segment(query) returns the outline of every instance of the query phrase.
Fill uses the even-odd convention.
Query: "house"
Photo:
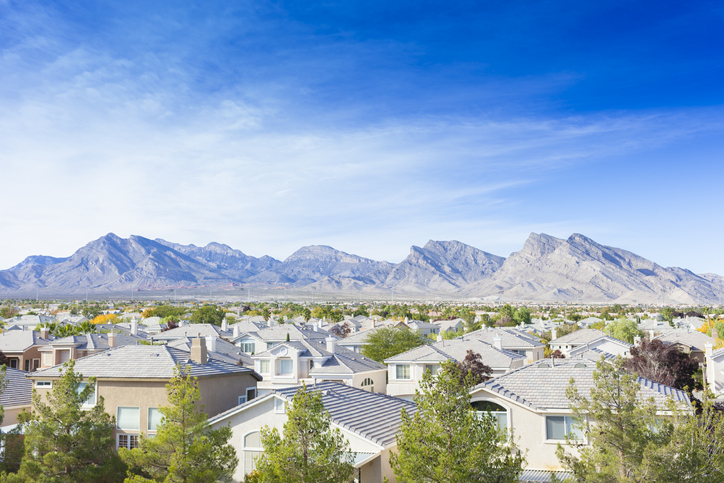
[[[479,410],[491,413],[498,421],[500,425],[511,430],[522,451],[527,451],[528,470],[541,473],[563,470],[555,453],[558,443],[567,446],[565,436],[576,436],[577,430],[573,425],[573,419],[566,393],[570,380],[574,380],[580,394],[584,397],[590,397],[590,390],[594,385],[593,375],[597,363],[583,359],[573,360],[547,359],[518,369],[476,386],[471,392],[471,404]],[[670,398],[689,407],[690,403],[686,392],[639,377],[642,398],[646,399],[652,397],[663,415],[667,409],[667,402]],[[546,478],[534,481],[550,481],[550,473]],[[571,453],[575,453],[574,447],[567,447]]]
[[[311,340],[323,341],[330,336],[338,340],[338,337],[330,334],[314,325],[311,329],[303,329],[291,324],[285,324],[274,326],[256,331],[245,332],[231,339],[233,343],[242,349],[242,351],[248,354],[253,354],[264,351],[282,342],[290,341]]]
[[[308,339],[281,342],[266,350],[252,356],[256,371],[264,378],[258,385],[259,393],[292,386],[298,386],[303,383],[311,384],[315,382],[335,381],[372,392],[380,392],[385,393],[387,368],[382,364],[342,347],[337,347],[337,340],[330,336],[326,340]]]
[[[6,330],[0,334],[0,350],[8,359],[7,366],[10,368],[24,370],[28,372],[37,370],[40,366],[40,354],[39,349],[56,338],[51,336],[48,329],[43,329],[39,332],[32,330],[25,330],[17,329],[15,330]]]
[[[210,337],[222,338],[220,337],[230,338],[232,334],[228,331],[224,331],[218,326],[211,324],[190,324],[165,331],[151,337],[152,342],[160,342],[165,343],[173,340],[184,339],[191,337],[195,337],[199,336],[203,338]]]
[[[633,344],[605,335],[577,347],[575,349],[569,350],[567,357],[574,358],[588,351],[593,350],[597,351],[603,354],[607,354],[615,358],[615,356],[630,357],[630,351],[633,346]]]
[[[212,417],[256,396],[256,386],[261,377],[252,370],[241,366],[207,358],[205,339],[194,338],[190,352],[164,345],[129,345],[110,349],[103,352],[78,359],[75,363],[75,372],[85,377],[97,377],[95,393],[87,403],[87,407],[93,407],[101,395],[104,399],[105,411],[116,417],[117,425],[115,432],[117,447],[136,448],[141,432],[152,436],[160,419],[159,407],[168,404],[165,386],[173,376],[175,368],[179,365],[188,367],[198,383],[201,395],[201,401],[207,414]],[[61,374],[62,365],[28,374],[41,398],[45,397]]]
[[[459,332],[465,328],[466,324],[464,320],[460,318],[449,320],[437,320],[432,322],[439,327],[439,331],[436,333],[443,334],[446,332]]]
[[[460,362],[466,358],[468,350],[481,355],[481,360],[493,370],[493,377],[524,366],[525,356],[518,353],[503,349],[501,337],[495,338],[493,346],[479,339],[466,337],[439,341],[433,344],[421,346],[389,358],[385,362],[388,366],[388,375],[387,394],[393,396],[411,400],[419,386],[425,372],[436,373],[444,361]]]
[[[491,328],[487,327],[467,334],[466,333],[465,338],[475,338],[491,345],[495,345],[495,339],[500,338],[503,349],[517,353],[525,357],[526,362],[533,362],[542,359],[544,356],[545,345],[536,337],[516,328]]]
[[[373,334],[379,329],[375,328],[371,328],[371,329],[358,332],[354,334],[349,335],[342,339],[337,342],[338,345],[346,348],[357,353],[360,353],[362,348],[368,342],[366,342],[369,335]]]
[[[716,340],[704,333],[697,331],[688,330],[682,330],[672,331],[654,338],[671,345],[672,344],[676,346],[683,352],[690,354],[691,357],[701,362],[705,362],[706,343],[716,344]]]
[[[405,324],[409,327],[409,329],[419,334],[426,335],[436,335],[440,333],[440,326],[436,324],[417,320],[413,320],[411,321],[405,320]]]
[[[707,343],[705,346],[705,381],[710,390],[718,396],[724,393],[724,347],[714,350],[714,343]]]
[[[232,364],[240,365],[254,370],[254,362],[250,355],[242,352],[240,348],[228,341],[213,336],[205,337],[206,341],[207,354],[210,359],[218,360]],[[167,342],[167,346],[176,348],[190,352],[193,342],[193,338],[189,338],[179,339]]]
[[[32,392],[32,382],[26,378],[26,372],[7,367],[6,372],[6,385],[4,390],[0,395],[0,406],[2,406],[4,411],[4,417],[2,422],[2,426],[9,426],[18,423],[17,417],[23,409],[30,410],[32,402],[31,400]]]
[[[329,413],[332,427],[340,430],[354,455],[355,477],[357,482],[370,483],[382,483],[385,477],[391,482],[396,481],[389,462],[390,452],[396,449],[396,435],[401,424],[401,410],[411,415],[417,410],[414,403],[382,394],[368,392],[354,387],[333,382],[325,382],[312,386],[307,385],[307,391],[320,391],[325,410]],[[229,425],[232,431],[231,443],[235,448],[240,461],[233,478],[240,483],[255,467],[255,459],[263,453],[259,431],[264,427],[277,428],[281,433],[287,420],[286,406],[301,387],[296,386],[272,391],[210,419],[209,424],[215,429]]]
[[[117,347],[128,345],[136,345],[146,338],[136,335],[128,335],[123,333],[109,332],[108,333],[92,334],[85,334],[77,336],[71,336],[54,340],[40,347],[38,351],[40,354],[40,369],[44,369],[52,367],[70,360],[74,360],[111,349]]]
[[[56,322],[54,317],[43,315],[19,315],[12,318],[6,319],[5,324],[6,328],[17,327],[21,328],[24,330],[35,330],[38,325]]]
[[[556,337],[556,329],[553,329],[552,335],[552,339],[549,343],[551,351],[559,350],[566,357],[570,356],[570,351],[579,347],[583,346],[606,335],[604,332],[596,329],[580,329],[560,337]]]

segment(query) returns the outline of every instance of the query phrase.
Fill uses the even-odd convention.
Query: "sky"
[[[579,232],[605,245],[627,249],[662,265],[724,274],[724,258],[721,253],[724,161],[724,3],[717,1],[423,1],[135,1],[73,1],[0,0],[0,269],[9,268],[30,255],[68,256],[90,241],[112,232],[123,237],[137,235],[187,244],[225,243],[253,256],[269,255],[282,260],[304,245],[321,244],[369,258],[398,262],[429,240],[457,240],[502,257],[520,249],[531,231],[564,238]]]

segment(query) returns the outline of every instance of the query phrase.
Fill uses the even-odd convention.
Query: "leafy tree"
[[[21,413],[20,421],[25,427],[25,452],[18,474],[10,481],[68,483],[93,482],[112,482],[121,480],[125,469],[114,448],[115,444],[113,433],[115,426],[115,418],[105,412],[103,398],[99,397],[92,409],[83,409],[84,403],[92,397],[95,391],[95,377],[88,378],[85,388],[80,391],[83,376],[74,372],[74,360],[63,364],[60,379],[54,382],[53,388],[47,395],[47,403],[42,401],[38,393],[33,391],[32,401],[33,413]]]
[[[351,332],[351,328],[350,325],[346,322],[342,323],[344,324],[338,324],[334,326],[330,329],[330,332],[342,338],[348,337],[347,336]]]
[[[391,453],[390,462],[398,481],[421,483],[517,482],[525,459],[519,452],[505,429],[500,428],[492,417],[478,417],[470,403],[470,390],[474,382],[472,373],[468,373],[461,384],[461,369],[454,363],[446,361],[435,376],[426,371],[414,398],[419,410],[412,415],[402,410],[402,423],[397,438],[397,452]]]
[[[264,451],[261,457],[256,461],[257,481],[261,483],[344,483],[353,481],[353,457],[347,441],[338,429],[332,429],[329,413],[325,411],[320,391],[308,390],[305,384],[296,393],[291,403],[286,405],[288,418],[281,436],[277,429],[261,428],[261,438]]]
[[[265,322],[268,322],[271,316],[271,313],[269,309],[265,307],[262,311],[262,316],[264,321],[265,319]]]
[[[667,307],[662,310],[661,315],[663,316],[666,321],[668,321],[671,327],[674,327],[673,318],[674,320],[674,310],[669,307]]]
[[[639,330],[635,321],[628,319],[619,319],[608,324],[606,328],[606,332],[613,337],[630,343],[634,343],[634,337],[640,337],[644,334]]]
[[[185,307],[178,307],[167,304],[162,305],[147,309],[143,311],[142,316],[143,318],[156,317],[165,318],[171,316],[181,317],[187,310]]]
[[[665,434],[657,418],[657,409],[653,399],[642,400],[640,396],[641,387],[636,376],[624,371],[624,360],[620,357],[612,364],[600,360],[593,374],[593,386],[590,390],[590,397],[583,396],[578,390],[575,380],[571,379],[570,384],[566,391],[577,427],[582,431],[589,445],[578,445],[579,455],[567,453],[559,443],[557,455],[562,464],[574,474],[575,482],[651,482],[651,461],[647,458],[649,445],[662,445]]]
[[[365,340],[365,344],[361,350],[362,355],[381,363],[386,359],[395,355],[402,353],[430,342],[430,340],[425,336],[412,331],[391,327],[383,327],[370,332]]]
[[[631,357],[625,360],[625,369],[630,372],[659,383],[681,389],[687,387],[691,390],[702,388],[702,384],[695,376],[700,367],[697,360],[690,357],[690,355],[679,350],[677,346],[665,343],[657,339],[652,340],[642,339],[639,345],[632,347],[630,351]]]
[[[354,317],[362,315],[362,316],[369,317],[369,308],[364,305],[360,305],[360,306],[356,308],[354,312],[352,313],[353,317]]]
[[[515,315],[515,319],[518,324],[522,323],[527,324],[531,324],[531,310],[526,307],[521,307],[516,310]]]
[[[99,315],[101,314],[101,308],[98,306],[87,306],[82,309],[82,314],[85,318],[89,320],[93,319]]]
[[[705,394],[700,415],[698,415],[670,400],[668,408],[672,415],[672,420],[667,432],[668,442],[665,446],[649,448],[654,453],[649,456],[653,473],[649,481],[660,483],[715,482],[724,481],[724,414],[715,408],[713,403]]]
[[[224,309],[216,306],[209,305],[198,308],[189,319],[193,323],[206,324],[221,325],[225,315]]]
[[[460,370],[460,383],[464,384],[470,374],[473,386],[491,379],[492,368],[482,362],[482,355],[471,350],[468,350],[465,358],[457,363]]]
[[[163,417],[154,438],[140,437],[139,448],[130,449],[120,448],[119,454],[129,467],[129,476],[125,483],[149,483],[153,482],[174,483],[201,483],[219,481],[230,481],[238,462],[234,448],[227,443],[231,437],[231,428],[210,429],[207,422],[207,416],[203,411],[203,405],[199,406],[201,397],[197,381],[190,373],[190,368],[178,365],[174,371],[174,376],[166,387],[169,405],[158,409]]]

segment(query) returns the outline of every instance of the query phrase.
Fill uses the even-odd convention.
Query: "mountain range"
[[[562,240],[545,234],[531,234],[521,250],[506,258],[488,253],[457,241],[430,241],[422,247],[412,246],[406,259],[397,264],[365,258],[320,245],[302,247],[282,262],[268,256],[257,258],[223,244],[213,243],[200,247],[135,236],[124,239],[111,233],[89,243],[67,258],[31,256],[12,268],[0,271],[0,295],[14,296],[39,292],[61,295],[81,293],[89,290],[100,293],[217,287],[252,286],[271,288],[302,288],[324,292],[373,295],[392,292],[425,299],[445,295],[467,299],[544,302],[651,303],[719,303],[724,289],[724,277],[713,274],[696,274],[683,268],[666,268],[626,250],[601,245],[579,233]]]

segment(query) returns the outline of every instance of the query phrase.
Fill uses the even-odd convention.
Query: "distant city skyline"
[[[530,3],[294,2],[78,2],[74,4],[32,1],[0,3],[0,168],[3,179],[0,208],[0,269],[7,269],[31,255],[66,257],[85,244],[110,232],[125,238],[132,234],[187,244],[223,243],[254,256],[270,255],[282,261],[302,245],[321,244],[371,259],[401,262],[412,245],[423,246],[429,240],[456,240],[505,258],[521,248],[530,231],[564,238],[579,232],[603,244],[629,250],[659,264],[724,275],[722,201],[718,183],[724,176],[724,115],[722,6],[713,2],[606,2],[602,4]]]

